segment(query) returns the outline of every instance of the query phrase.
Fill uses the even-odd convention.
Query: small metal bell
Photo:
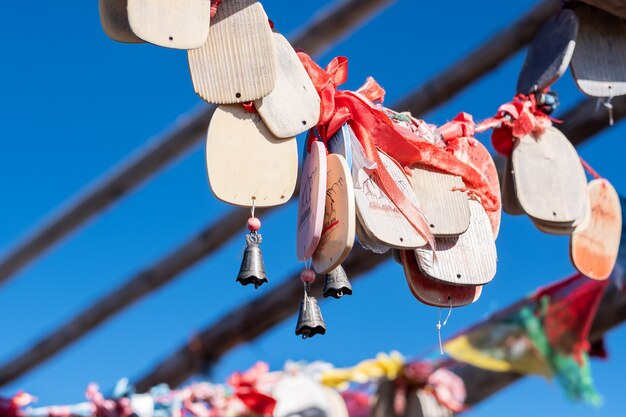
[[[295,333],[297,336],[301,335],[303,339],[310,338],[318,334],[324,335],[326,332],[326,327],[318,304],[316,299],[308,295],[308,284],[305,287],[305,293],[303,301],[301,302],[299,315]]]
[[[262,240],[262,236],[256,232],[252,232],[246,236],[247,245],[238,275],[236,281],[245,286],[252,284],[256,288],[268,282],[261,250],[259,246]]]
[[[341,265],[340,265],[326,275],[323,291],[323,297],[325,298],[332,297],[337,299],[341,298],[345,295],[352,295],[352,288],[345,271]]]

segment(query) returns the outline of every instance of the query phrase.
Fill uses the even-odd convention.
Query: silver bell
[[[259,246],[262,240],[262,236],[255,232],[246,235],[247,246],[245,250],[239,273],[236,280],[238,282],[245,286],[252,284],[256,288],[268,282],[265,269],[262,253]]]
[[[326,331],[326,327],[318,304],[316,299],[308,295],[308,291],[305,291],[305,295],[303,301],[301,302],[299,315],[295,332],[296,336],[301,335],[303,339],[310,338],[318,334],[324,335]]]
[[[343,267],[340,265],[326,275],[323,291],[323,297],[325,298],[332,297],[337,299],[341,298],[345,295],[352,295],[352,288],[349,280]]]

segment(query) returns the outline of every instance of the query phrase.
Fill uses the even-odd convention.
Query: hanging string
[[[581,163],[586,171],[595,179],[601,179],[602,177],[585,161],[584,161],[582,157],[579,157]]]
[[[450,318],[452,311],[453,307],[452,304],[452,300],[450,296],[448,296],[449,306],[449,310],[446,318],[443,323],[443,326],[446,326],[448,321]]]
[[[605,107],[608,111],[609,115],[609,125],[612,126],[614,125],[613,106],[612,101],[613,97],[612,93],[611,86],[608,87],[609,91],[609,96],[605,98],[598,98],[597,102],[596,103],[596,112],[599,111],[601,105]]]
[[[438,335],[438,341],[440,353],[442,355],[444,355],[441,332],[442,325],[441,320],[441,308],[439,308],[439,316],[438,321],[436,326]]]
[[[252,199],[251,216],[253,219],[255,216],[255,202],[256,198],[253,197]]]

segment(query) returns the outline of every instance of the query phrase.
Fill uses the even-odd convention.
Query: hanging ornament
[[[254,206],[252,209],[252,216],[248,219],[247,226],[250,233],[246,236],[246,241],[247,245],[244,254],[239,273],[236,280],[244,286],[250,285],[254,285],[255,289],[268,282],[265,269],[262,253],[260,247],[262,240],[262,236],[258,232],[261,226],[260,220],[254,216]]]
[[[325,281],[323,291],[323,297],[325,298],[332,297],[337,299],[341,298],[345,295],[352,295],[352,287],[345,271],[341,265],[339,265],[331,271],[325,276]]]
[[[310,285],[316,280],[315,272],[308,268],[301,273],[301,279],[304,285],[304,297],[300,305],[300,310],[295,333],[298,336],[302,336],[303,339],[310,338],[318,334],[324,335],[326,332],[326,327],[319,307],[316,299],[310,295]]]

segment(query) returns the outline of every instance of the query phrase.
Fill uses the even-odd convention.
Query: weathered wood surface
[[[466,192],[462,191],[465,187],[461,177],[434,171],[420,166],[415,166],[410,169],[409,181],[418,200],[422,211],[433,235],[438,236],[457,236],[466,231],[470,225],[470,211]]]
[[[565,136],[554,127],[550,127],[537,139],[529,135],[520,138],[513,149],[512,162],[514,173],[516,195],[523,210],[531,217],[545,222],[564,223],[572,224],[583,211],[586,194],[586,177],[575,149]]]
[[[127,10],[127,0],[99,0],[99,7],[100,19],[103,30],[108,37],[115,41],[127,43],[143,43],[144,41],[135,35],[130,27]]]
[[[344,157],[337,154],[329,154],[327,158],[327,172],[324,216],[321,239],[313,255],[312,262],[313,267],[317,273],[322,274],[328,273],[340,265],[350,253],[355,241],[356,213],[353,183],[349,167]]]
[[[220,4],[217,13],[211,21],[211,29],[203,47],[188,51],[189,68],[195,92],[208,103],[223,104],[241,103],[257,100],[267,95],[274,89],[277,73],[276,49],[272,32],[262,5],[257,0],[230,0]]]
[[[576,44],[576,38],[578,31],[578,19],[572,10],[566,9],[549,19],[535,36],[528,48],[527,54],[518,79],[517,92],[523,94],[528,94],[540,91],[552,85],[563,75],[570,63]]]
[[[626,20],[626,3],[622,0],[580,0],[586,3],[602,9],[621,18]]]
[[[317,124],[320,114],[320,99],[311,80],[293,48],[287,39],[280,33],[273,34],[277,55],[277,76],[274,88],[268,95],[259,100],[255,101],[255,106],[259,114],[272,133],[281,139],[295,136],[312,128]]]
[[[580,22],[576,47],[571,63],[572,74],[579,89],[587,95],[594,97],[612,97],[626,94],[626,38],[626,21],[601,10],[587,5],[581,5],[575,9]]]
[[[205,42],[208,36],[210,21],[210,2],[206,0],[128,0],[127,8],[129,25],[136,36],[147,42],[164,47],[179,49],[193,49],[201,47]]]
[[[591,215],[588,222],[577,227],[572,236],[570,243],[570,254],[573,264],[581,273],[590,278],[598,280],[607,279],[614,267],[617,258],[622,232],[622,217],[620,200],[615,188],[605,179],[597,179],[590,182],[588,188]]]
[[[496,275],[497,259],[496,248],[489,219],[482,205],[477,200],[469,200],[469,208],[471,215],[469,227],[466,231],[458,236],[436,237],[436,249],[435,253],[429,246],[416,249],[415,253],[420,270],[429,278],[438,280],[453,285],[483,285],[489,283]]]
[[[249,112],[240,105],[221,105],[215,112],[208,130],[206,149],[206,165],[211,189],[218,199],[230,204],[248,207],[267,207],[285,204],[292,198],[298,176],[298,152],[296,138],[280,139],[274,136],[260,118],[259,114]]]

